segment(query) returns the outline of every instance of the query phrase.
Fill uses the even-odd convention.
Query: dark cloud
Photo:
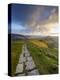
[[[32,32],[38,32],[45,33],[47,31],[48,33],[50,29],[51,31],[51,27],[52,29],[57,22],[58,24],[58,7],[56,6],[44,6],[36,5],[38,6],[34,5],[22,4],[12,4],[11,7],[11,19],[12,23],[14,23],[18,25],[19,23],[20,27],[22,25],[25,29],[26,27],[26,29],[22,31],[23,30],[19,30],[20,29],[22,29],[17,26],[15,27],[17,27],[18,31],[23,32],[29,33]],[[14,30],[14,26],[12,26],[13,28]]]

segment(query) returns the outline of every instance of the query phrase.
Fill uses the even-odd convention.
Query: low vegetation
[[[39,47],[43,47],[48,48],[48,45],[44,42],[37,40],[30,40],[30,42],[31,42],[37,46]]]
[[[39,41],[35,44],[34,45],[35,42],[32,43],[31,40],[27,42],[27,45],[31,55],[33,58],[38,69],[40,74],[53,74],[54,72],[54,74],[58,73],[58,52],[57,48],[52,48],[50,47],[51,48],[48,47],[43,46],[45,47],[39,47],[43,45],[38,46],[40,45],[36,46],[38,45],[35,45],[39,43]]]
[[[37,69],[38,69],[40,74],[54,74],[58,73],[58,46],[57,48],[58,45],[56,40],[56,45],[53,44],[55,44],[54,41],[49,39],[50,40],[46,39],[48,40],[44,39],[46,40],[39,40],[37,39],[33,40],[35,39],[25,40],[26,41],[24,42],[24,40],[20,39],[22,40],[12,40],[11,43],[11,65],[12,73],[11,71],[13,77],[16,70],[16,67],[18,63],[20,55],[22,51],[22,47],[24,43],[26,43],[27,45],[27,47],[35,63],[37,67]]]
[[[22,51],[22,46],[24,42],[22,41],[24,40],[18,40],[14,41],[11,41],[11,69],[12,69],[11,73],[13,77],[16,70],[16,67],[18,63],[19,57]]]

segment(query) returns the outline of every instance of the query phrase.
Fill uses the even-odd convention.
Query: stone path
[[[18,76],[33,75],[39,75],[38,69],[37,69],[35,64],[27,48],[26,43],[24,46],[23,44],[22,53],[20,56],[18,66],[17,64],[15,75]]]

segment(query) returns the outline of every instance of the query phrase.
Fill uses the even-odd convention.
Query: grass
[[[22,46],[24,42],[21,40],[17,40],[15,41],[11,41],[11,66],[12,72],[11,70],[11,74],[13,77],[16,70],[16,67],[18,63],[19,57],[22,51]]]
[[[37,69],[38,69],[40,74],[53,74],[54,72],[54,74],[58,73],[58,49],[54,47],[51,48],[52,45],[49,47],[47,43],[43,41],[35,40],[27,40],[26,42],[28,49],[29,50],[32,57],[37,67]],[[11,71],[12,75],[13,76],[14,76],[16,69],[16,67],[18,63],[20,55],[22,51],[22,47],[25,42],[22,40],[15,40],[17,41],[12,41],[11,44],[11,65],[12,73]]]
[[[30,40],[30,42],[31,42],[37,46],[42,47],[48,48],[48,46],[45,42],[41,41],[34,39],[36,40]]]
[[[31,55],[33,58],[38,69],[40,74],[53,74],[54,72],[54,74],[58,73],[58,62],[57,55],[58,57],[57,53],[58,55],[58,50],[54,48],[52,49],[53,48],[40,47],[30,41],[28,41],[27,44],[29,50],[31,54]],[[37,44],[38,44],[38,43],[37,42]],[[41,46],[41,45],[40,44],[40,46]]]

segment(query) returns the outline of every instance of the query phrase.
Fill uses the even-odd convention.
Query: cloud
[[[46,12],[45,10],[47,9],[44,7],[40,8],[36,8],[36,9],[31,16],[30,19],[29,18],[26,25],[30,28],[31,28],[32,33],[37,33],[35,32],[42,34],[46,34],[46,35],[51,33],[51,29],[52,31],[54,27],[55,29],[55,25],[58,24],[58,9],[59,8],[55,7],[54,8],[50,10],[49,14],[50,15],[46,17],[43,15],[41,14],[44,14],[44,10],[46,13],[45,13],[46,15],[48,11]],[[43,20],[39,19],[41,20],[38,19],[42,17],[42,16],[44,16]],[[58,26],[57,27],[58,29]]]
[[[12,28],[11,27],[12,31],[12,32],[26,34],[33,34],[37,35],[35,34],[40,35],[45,35],[55,32],[55,31],[58,32],[58,28],[57,30],[58,26],[56,28],[55,26],[57,23],[58,25],[58,16],[59,18],[58,13],[58,7],[54,6],[41,6],[43,5],[39,6],[41,5],[36,6],[32,5],[17,5],[19,6],[15,5],[17,6],[12,6],[12,23],[14,24],[11,24]]]

